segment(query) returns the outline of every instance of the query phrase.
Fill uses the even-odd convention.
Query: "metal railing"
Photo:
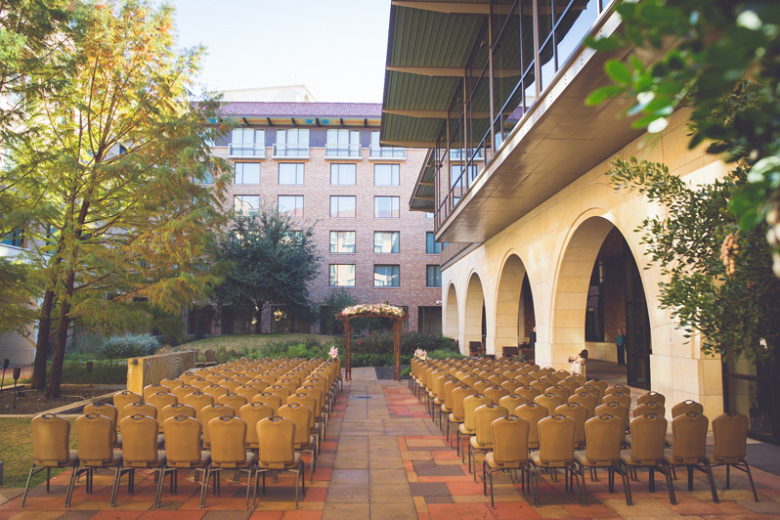
[[[391,158],[398,159],[405,159],[405,148],[401,147],[381,146],[370,146],[370,158],[373,159]]]
[[[325,158],[361,158],[361,144],[339,145],[326,145],[325,150]]]
[[[274,144],[273,149],[273,157],[276,158],[280,157],[289,158],[309,158],[309,146],[283,145]]]
[[[265,158],[265,146],[249,146],[235,145],[231,143],[228,146],[228,157],[244,157],[261,158]]]

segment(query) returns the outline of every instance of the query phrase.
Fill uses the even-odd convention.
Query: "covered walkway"
[[[113,477],[108,471],[96,476],[93,495],[85,495],[83,485],[77,486],[70,509],[63,509],[67,472],[53,479],[52,493],[47,495],[43,484],[32,491],[23,510],[20,506],[20,490],[0,488],[0,520],[100,520],[111,519],[134,520],[216,520],[307,519],[352,520],[417,519],[422,520],[560,518],[771,518],[780,518],[780,477],[754,467],[754,476],[761,502],[754,502],[747,480],[738,472],[732,472],[732,489],[725,491],[724,469],[715,469],[721,504],[713,504],[704,477],[697,477],[693,492],[687,492],[683,477],[676,482],[678,505],[671,506],[661,480],[654,494],[647,491],[647,475],[640,472],[640,482],[631,482],[635,506],[626,506],[619,483],[614,494],[608,493],[606,475],[597,482],[587,480],[588,506],[579,506],[576,495],[564,493],[562,480],[551,482],[548,478],[540,487],[541,507],[533,508],[522,496],[518,487],[503,476],[496,477],[496,509],[490,507],[489,497],[483,495],[481,481],[475,484],[454,449],[449,446],[404,383],[377,379],[373,368],[357,368],[339,397],[312,483],[307,482],[306,498],[295,511],[292,477],[282,476],[268,488],[266,495],[259,497],[255,511],[244,510],[243,487],[233,486],[225,475],[221,497],[209,493],[206,509],[198,509],[198,488],[191,477],[180,479],[178,495],[171,495],[166,486],[160,510],[151,509],[154,494],[151,474],[137,476],[136,493],[130,497],[123,485],[116,509],[109,508],[110,487]]]

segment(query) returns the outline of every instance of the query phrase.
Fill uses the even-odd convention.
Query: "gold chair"
[[[622,393],[630,395],[630,389],[628,386],[621,384],[617,384],[615,385],[609,385],[606,389],[602,394],[604,396],[616,393]]]
[[[569,403],[575,403],[580,405],[586,408],[588,418],[594,415],[596,406],[600,403],[597,402],[596,396],[589,392],[583,391],[584,392],[576,393],[569,397],[567,401]]]
[[[228,388],[215,383],[213,383],[206,386],[201,389],[202,392],[211,396],[215,400],[222,395],[228,393]]]
[[[530,402],[525,398],[517,394],[509,394],[499,399],[498,404],[508,410],[511,414],[517,407]]]
[[[501,471],[514,471],[521,470],[523,475],[522,482],[525,491],[527,481],[530,487],[530,461],[527,441],[530,426],[527,421],[514,415],[508,415],[494,420],[490,425],[493,441],[493,449],[487,453],[483,461],[483,494],[486,494],[486,482],[489,478],[490,486],[491,506],[495,508],[493,482],[493,473]],[[538,500],[534,494],[534,504]]]
[[[119,412],[116,407],[110,404],[101,402],[93,402],[86,405],[82,410],[83,414],[94,413],[106,416],[111,420],[114,427],[112,431],[112,445],[116,447],[121,446],[121,438],[117,433],[117,420]]]
[[[265,472],[291,471],[296,475],[295,484],[296,510],[298,506],[299,484],[302,490],[302,494],[305,498],[305,483],[304,468],[300,453],[295,451],[294,447],[295,429],[295,423],[280,416],[273,416],[262,420],[256,424],[257,436],[260,440],[259,457],[254,487],[257,488],[260,473],[263,477],[263,494],[265,490]]]
[[[652,414],[646,414],[635,417],[630,423],[631,441],[632,439],[630,450],[622,450],[621,455],[622,462],[630,468],[645,467],[649,469],[649,492],[655,492],[655,470],[659,471],[665,476],[670,503],[676,505],[676,500],[670,468],[667,464],[665,458],[665,437],[667,426],[667,421],[663,416]]]
[[[21,507],[24,507],[32,477],[41,471],[46,469],[46,492],[50,493],[51,468],[61,468],[69,466],[75,469],[78,462],[77,452],[69,449],[70,422],[68,420],[50,413],[34,416],[31,422],[31,433],[33,444],[33,461],[29,472],[21,502]]]
[[[699,403],[692,400],[686,400],[673,406],[671,410],[671,414],[673,419],[681,415],[683,415],[689,412],[694,412],[703,415],[703,406]]]
[[[513,393],[524,398],[529,402],[533,402],[534,399],[539,395],[541,395],[541,393],[533,387],[529,385],[524,386],[516,388]]]
[[[664,406],[660,402],[654,401],[647,401],[642,404],[638,404],[632,411],[633,417],[637,417],[642,415],[651,414],[665,416],[665,410]]]
[[[551,382],[547,379],[543,378],[539,379],[533,381],[529,386],[533,387],[538,393],[538,395],[542,395],[549,386],[551,386]]]
[[[515,408],[513,414],[525,420],[529,423],[529,428],[528,445],[529,449],[538,449],[539,445],[539,440],[537,424],[543,418],[548,416],[548,412],[547,408],[533,402],[530,402]]]
[[[251,402],[241,407],[238,411],[238,416],[247,423],[246,446],[249,449],[255,450],[259,449],[259,441],[257,435],[256,424],[263,419],[274,415],[274,411],[271,407],[259,402]]]
[[[555,414],[561,414],[575,421],[575,438],[574,443],[575,449],[580,449],[584,447],[586,441],[585,424],[588,419],[586,408],[578,403],[573,402],[571,403],[564,403],[556,407],[554,411]]]
[[[214,401],[212,396],[204,393],[198,390],[189,394],[187,394],[181,402],[195,409],[196,411],[196,416],[200,421],[200,411],[204,406],[212,405]]]
[[[710,485],[712,497],[715,503],[719,502],[713,476],[709,462],[706,456],[706,437],[708,425],[708,420],[705,416],[694,411],[690,411],[674,418],[672,422],[672,449],[666,451],[666,463],[673,468],[677,466],[686,466],[688,473],[688,490],[693,491],[693,470],[696,469],[706,474]]]
[[[209,478],[215,480],[217,494],[220,494],[219,475],[223,469],[233,470],[237,472],[247,472],[246,503],[245,508],[249,509],[249,501],[250,491],[253,487],[253,476],[258,456],[245,448],[246,424],[242,419],[232,416],[223,415],[209,420],[206,430],[210,432],[212,438],[211,447],[211,462],[207,468],[205,477],[202,483],[200,508],[204,508],[205,504]]]
[[[235,416],[236,412],[233,407],[219,403],[213,403],[215,404],[205,406],[198,411],[197,417],[203,426],[203,444],[206,449],[210,449],[211,443],[211,433],[209,424],[212,419],[224,416]]]
[[[160,411],[158,417],[158,424],[162,433],[164,433],[164,427],[165,421],[169,418],[177,416],[183,416],[195,418],[197,417],[197,412],[193,407],[180,403],[176,403],[163,407]]]
[[[148,397],[159,392],[171,393],[169,388],[159,384],[150,384],[143,387],[142,392],[142,396],[145,403],[148,399]]]
[[[584,478],[575,462],[574,455],[574,437],[576,426],[572,419],[561,414],[557,414],[540,419],[537,425],[539,440],[539,450],[531,452],[531,459],[534,465],[534,484],[538,488],[534,491],[538,494],[539,470],[555,471],[563,468],[567,492],[570,480],[576,481],[579,492],[580,503],[584,505],[583,491],[584,487]]]
[[[594,411],[594,416],[603,415],[603,414],[612,415],[619,417],[623,420],[624,426],[624,434],[621,439],[621,443],[624,443],[625,439],[625,431],[629,424],[629,411],[627,407],[623,405],[618,401],[610,401],[596,407]]]
[[[464,400],[464,422],[458,426],[456,433],[456,452],[460,454],[462,462],[465,462],[464,458],[467,450],[465,447],[461,450],[461,436],[467,439],[476,434],[476,424],[475,409],[490,402],[488,398],[481,394],[477,393],[467,396]]]
[[[452,411],[447,417],[446,440],[449,444],[451,425],[456,424],[456,436],[458,439],[456,451],[459,455],[459,435],[458,431],[460,427],[465,421],[465,413],[464,400],[469,396],[474,395],[474,391],[466,385],[462,384],[452,389]]]
[[[104,468],[115,468],[116,474],[121,470],[122,456],[121,451],[114,448],[111,441],[114,425],[108,417],[97,414],[86,414],[78,417],[75,421],[75,427],[78,445],[78,463],[71,474],[66,493],[64,507],[69,508],[76,479],[82,474],[86,474],[86,493],[92,493],[93,487],[93,474],[95,469]]]
[[[749,465],[745,459],[746,451],[746,443],[748,427],[748,418],[744,414],[734,413],[727,413],[716,417],[712,422],[712,428],[714,439],[714,445],[708,460],[711,467],[726,465],[726,489],[730,488],[730,467],[734,467],[746,473],[756,502],[759,501]]]
[[[283,400],[277,395],[265,391],[256,395],[252,398],[252,402],[258,402],[266,405],[270,407],[275,411],[283,404]]]
[[[230,406],[235,410],[237,410],[247,403],[247,399],[243,396],[232,392],[228,392],[216,398],[215,401],[217,403],[224,404]]]
[[[650,402],[654,402],[658,403],[662,406],[665,406],[665,397],[664,395],[654,391],[650,391],[637,397],[637,405],[642,405]]]
[[[186,383],[176,387],[172,389],[171,393],[173,393],[177,398],[178,402],[183,402],[184,397],[189,394],[194,392],[199,391],[199,388]]]
[[[148,415],[134,414],[122,418],[121,429],[123,433],[122,454],[123,463],[120,471],[116,472],[110,505],[115,508],[121,475],[128,474],[128,490],[131,495],[134,491],[134,484],[135,470],[139,468],[154,468],[158,473],[157,478],[162,479],[164,474],[165,452],[158,449],[158,425],[156,420]],[[155,498],[155,504],[159,503],[160,498],[158,493]]]
[[[161,424],[166,440],[167,448],[165,454],[166,458],[162,476],[158,481],[157,500],[154,507],[158,507],[163,488],[165,475],[170,475],[170,493],[176,493],[178,489],[178,469],[202,471],[205,481],[206,468],[210,461],[210,452],[206,450],[201,450],[201,442],[202,426],[193,416],[177,415],[168,418]]]
[[[121,422],[125,417],[136,414],[146,415],[156,420],[157,416],[157,408],[150,404],[140,402],[137,402],[126,405],[121,411],[118,427],[121,432]]]
[[[628,409],[630,409],[631,405],[631,398],[630,394],[626,393],[618,392],[612,392],[614,393],[604,395],[601,401],[601,404],[606,404],[610,402],[617,402]]]
[[[551,393],[545,393],[534,398],[534,402],[546,408],[548,412],[548,415],[552,415],[556,407],[560,405],[564,402],[560,397],[555,394]]]
[[[123,410],[126,405],[138,402],[142,402],[143,400],[142,396],[128,390],[123,390],[113,395],[113,405],[117,410],[117,416],[115,422],[116,426],[124,416]]]
[[[490,399],[494,403],[498,404],[501,398],[505,396],[511,394],[500,386],[495,385],[489,387],[485,389],[482,393]]]
[[[178,403],[178,400],[174,394],[163,391],[159,391],[161,392],[154,393],[145,398],[145,402],[153,406],[157,409],[157,414],[159,417],[159,413],[162,408],[169,405]]]
[[[257,386],[250,384],[242,384],[235,389],[234,393],[241,395],[247,399],[247,402],[251,402],[254,396],[260,393],[262,391]]]
[[[310,468],[310,481],[313,480],[313,474],[316,468],[317,441],[318,439],[317,435],[311,433],[313,426],[313,416],[310,408],[298,402],[291,402],[280,407],[277,413],[278,416],[288,419],[295,423],[294,449],[299,452],[306,452],[311,455]]]
[[[584,469],[588,467],[592,471],[596,471],[601,468],[606,468],[608,472],[608,488],[610,493],[614,492],[614,474],[618,472],[622,476],[626,505],[633,505],[629,481],[629,473],[627,468],[621,461],[621,442],[624,431],[624,426],[622,418],[605,414],[593,416],[585,422],[586,449],[575,452],[575,460],[579,467],[579,473],[584,476]],[[583,476],[582,481],[582,493],[587,503],[587,497],[585,490],[585,480]]]
[[[480,406],[474,411],[476,426],[476,434],[469,439],[468,451],[467,455],[469,471],[473,467],[473,477],[475,483],[476,481],[477,468],[476,463],[476,452],[486,453],[493,449],[492,433],[490,427],[492,421],[508,414],[507,410],[491,401],[490,403]]]
[[[572,392],[569,388],[562,384],[559,383],[547,388],[544,393],[551,393],[559,397],[562,403],[566,403]]]
[[[163,378],[159,384],[168,388],[170,393],[177,387],[186,383],[180,378]]]
[[[591,383],[586,383],[578,387],[573,394],[588,393],[596,399],[596,404],[600,404],[602,399],[605,394],[598,386]]]
[[[521,382],[515,379],[507,379],[500,384],[501,387],[510,394],[514,393],[514,390],[519,387],[523,384]]]

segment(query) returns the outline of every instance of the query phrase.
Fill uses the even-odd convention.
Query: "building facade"
[[[411,210],[434,212],[436,239],[449,245],[442,253],[443,334],[457,339],[464,354],[472,346],[501,357],[503,346],[533,346],[537,363],[568,369],[568,358],[586,347],[593,358],[617,362],[616,338],[625,330],[626,380],[630,385],[662,392],[671,404],[690,399],[701,402],[710,418],[728,408],[748,415],[753,435],[780,439],[780,415],[773,397],[780,389],[776,376],[766,378],[748,363],[732,373],[718,357],[701,353],[701,337],[687,338],[669,311],[659,306],[660,269],[649,262],[636,229],[645,218],[663,211],[636,192],[615,189],[605,175],[615,157],[646,159],[665,163],[671,172],[693,185],[714,180],[726,172],[726,165],[700,147],[689,151],[685,109],[669,116],[667,128],[653,137],[631,128],[623,113],[631,100],[616,99],[588,108],[584,100],[594,89],[610,83],[603,69],[607,58],[626,60],[628,50],[597,54],[582,43],[586,36],[610,35],[621,27],[612,1],[600,0],[554,2],[497,0],[471,0],[467,2],[398,2],[391,7],[381,138],[383,144],[426,147],[430,150],[408,203]]]
[[[310,286],[310,299],[318,306],[332,291],[345,290],[358,302],[374,303],[386,301],[407,309],[409,331],[441,332],[439,246],[433,239],[433,215],[410,211],[405,203],[410,197],[427,151],[402,147],[386,147],[379,144],[381,105],[359,103],[272,102],[225,102],[220,117],[236,126],[213,147],[213,153],[229,160],[234,166],[234,181],[227,193],[228,203],[239,212],[256,213],[262,205],[273,207],[313,227],[315,243],[322,260],[316,277]],[[246,324],[230,323],[224,317],[217,319],[218,332],[238,332],[247,328]],[[321,308],[319,323],[313,325],[312,330],[327,332],[330,310]],[[190,332],[199,325],[190,320]]]

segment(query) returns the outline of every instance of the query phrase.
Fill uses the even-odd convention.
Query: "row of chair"
[[[85,475],[87,492],[92,493],[92,479],[95,469],[109,467],[115,470],[111,504],[115,506],[120,478],[127,473],[129,491],[133,493],[135,468],[150,468],[158,471],[158,484],[154,507],[159,506],[164,477],[171,474],[171,492],[177,489],[177,469],[202,469],[201,508],[205,505],[207,483],[211,479],[219,493],[219,472],[226,468],[247,471],[247,507],[250,489],[257,489],[261,473],[265,488],[265,471],[296,470],[296,507],[298,499],[298,476],[303,480],[301,451],[311,453],[311,472],[315,471],[319,437],[324,429],[315,424],[315,411],[320,411],[321,422],[338,387],[340,368],[337,362],[285,360],[280,363],[252,360],[204,369],[144,389],[143,396],[125,390],[114,395],[114,405],[95,403],[88,405],[75,423],[78,452],[68,450],[70,423],[61,417],[45,414],[32,420],[34,458],[22,500],[24,506],[32,476],[43,469],[47,469],[47,493],[51,468],[73,466],[64,504],[69,506],[75,484],[81,475]],[[198,378],[228,376],[248,378],[243,382],[274,377],[273,384],[282,379],[313,388],[302,389],[312,393],[295,392],[282,401],[279,395],[265,402],[262,390],[251,402],[237,400],[238,409],[223,402],[231,397],[231,392],[220,393],[215,403],[211,395],[197,390],[189,392],[180,404],[173,391]],[[208,397],[209,404],[197,408],[193,406],[207,401],[185,403],[190,394],[201,394]],[[321,381],[327,393],[319,392]]]

